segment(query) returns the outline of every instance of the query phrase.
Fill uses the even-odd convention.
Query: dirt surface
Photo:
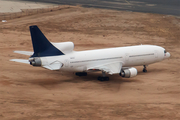
[[[179,50],[180,44],[179,40],[180,36],[180,19],[170,16],[130,12],[126,12],[98,9],[76,7],[67,9],[58,11],[39,14],[11,20],[5,23],[0,23],[0,120],[87,120],[140,120],[180,120],[180,114],[180,52]],[[21,55],[13,53],[14,50],[21,50],[32,51],[32,47],[29,29],[29,25],[38,25],[42,31],[50,41],[57,42],[72,41],[75,45],[75,50],[81,50],[94,49],[145,44],[159,45],[165,48],[171,55],[170,59],[157,63],[148,66],[148,73],[142,73],[142,66],[138,67],[138,75],[133,78],[123,78],[118,75],[110,76],[110,81],[102,82],[95,79],[102,73],[90,73],[85,77],[79,77],[71,73],[59,71],[52,71],[41,68],[35,67],[25,64],[10,62],[9,59],[19,58],[28,59],[28,56]]]

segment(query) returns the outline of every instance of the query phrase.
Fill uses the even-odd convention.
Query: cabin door
[[[69,65],[69,60],[67,58],[65,61],[65,67],[68,67]]]
[[[129,54],[127,52],[125,55],[125,61],[129,61]]]
[[[154,54],[155,56],[155,58],[158,58],[158,53],[156,49]]]

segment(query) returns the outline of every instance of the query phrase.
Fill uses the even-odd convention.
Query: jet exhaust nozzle
[[[39,58],[31,58],[29,59],[30,65],[35,66],[41,66],[42,64],[41,59]]]

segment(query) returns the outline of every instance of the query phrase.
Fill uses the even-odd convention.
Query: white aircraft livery
[[[39,66],[51,70],[58,70],[74,72],[78,76],[86,76],[88,71],[89,72],[102,71],[102,76],[98,77],[98,80],[103,81],[109,80],[109,77],[106,76],[106,74],[118,74],[123,77],[127,78],[136,76],[138,72],[136,68],[131,66],[144,66],[143,72],[147,72],[147,65],[161,61],[170,57],[170,53],[163,48],[159,46],[151,45],[142,45],[122,47],[102,49],[91,50],[81,51],[74,51],[74,44],[71,42],[52,43],[48,41],[48,40],[36,25],[33,26],[30,26],[30,30],[34,52],[24,51],[13,51],[16,53],[27,55],[31,55],[30,60],[18,59],[11,59],[11,61],[19,62],[23,63],[27,63],[33,66]]]

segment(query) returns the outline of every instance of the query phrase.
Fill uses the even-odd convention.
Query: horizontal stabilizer
[[[14,51],[14,53],[16,53],[26,55],[30,56],[33,55],[33,52],[29,51]]]
[[[24,59],[13,59],[9,60],[12,61],[22,63],[30,64],[28,60]]]

